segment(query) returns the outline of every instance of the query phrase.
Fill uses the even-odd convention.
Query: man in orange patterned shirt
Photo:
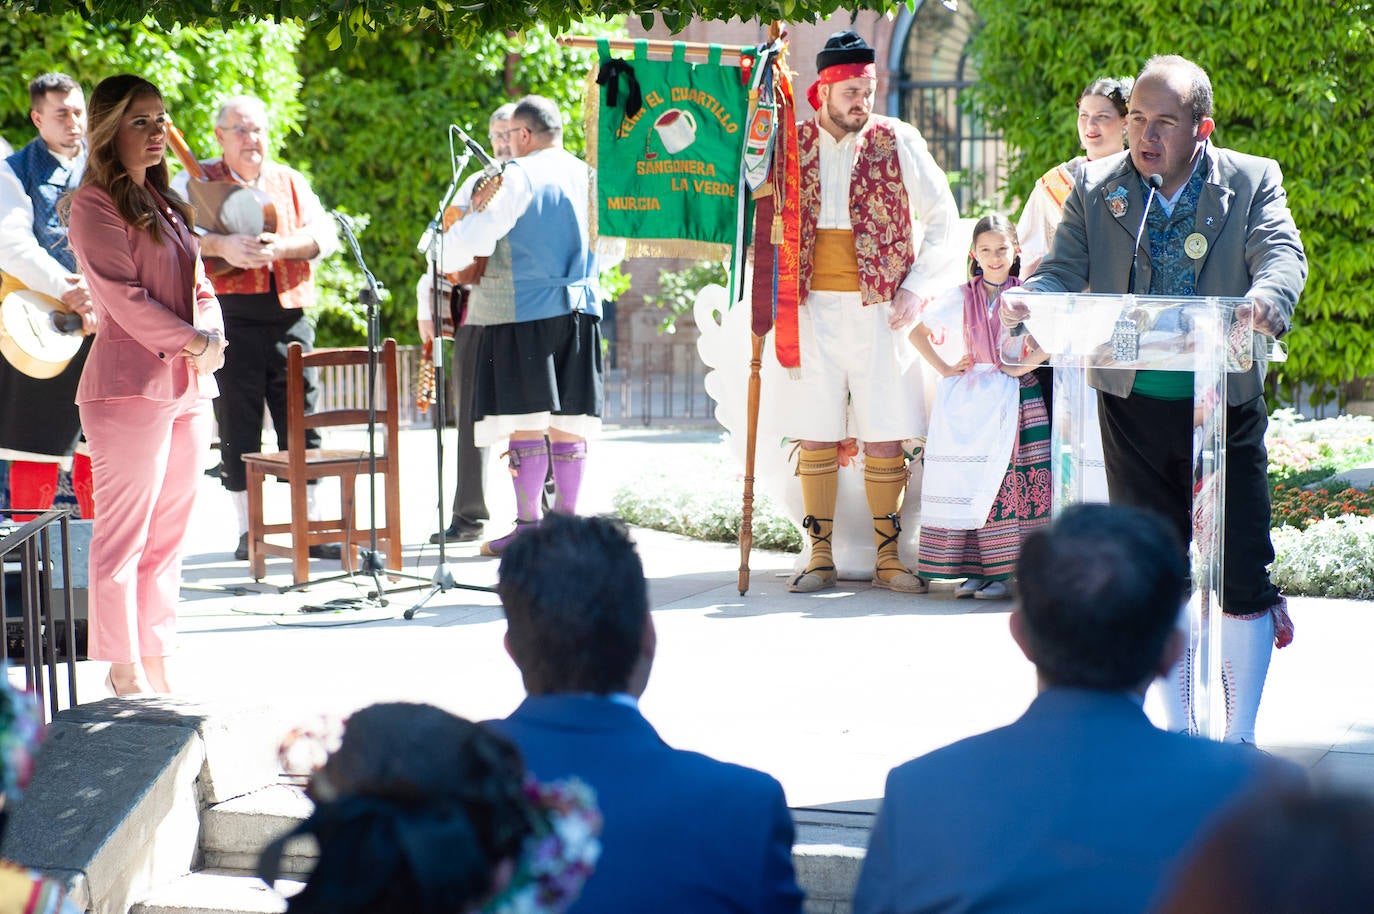
[[[234,558],[247,560],[247,492],[242,454],[261,451],[264,402],[272,418],[280,449],[286,449],[286,354],[289,343],[298,341],[307,352],[313,348],[314,330],[304,310],[315,301],[314,272],[316,264],[339,248],[334,222],[300,172],[270,160],[268,113],[261,99],[237,95],[221,103],[214,133],[224,155],[201,164],[208,179],[234,182],[262,191],[276,210],[276,231],[255,235],[202,233],[202,255],[221,258],[239,271],[212,277],[225,319],[226,337],[232,341],[232,353],[216,376],[221,393],[214,403],[220,438],[222,483],[234,499],[240,534]],[[337,543],[310,546],[312,558],[339,558],[340,548]],[[306,412],[313,410],[317,390],[312,371],[306,372]],[[307,430],[307,447],[319,447],[319,431]],[[188,178],[183,171],[173,186],[184,194]],[[310,516],[315,520],[314,487],[310,487]]]

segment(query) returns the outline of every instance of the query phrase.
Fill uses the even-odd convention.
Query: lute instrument
[[[168,144],[190,177],[187,187],[187,195],[196,212],[196,226],[207,232],[222,235],[242,234],[256,236],[276,231],[278,219],[274,204],[262,191],[233,182],[209,179],[178,128],[168,122],[167,127]],[[204,257],[206,272],[212,277],[229,276],[242,271],[219,257]]]
[[[0,303],[0,353],[17,370],[35,379],[48,379],[60,375],[80,349],[86,336],[81,316],[69,308],[61,301],[28,289],[19,289],[6,295]]]

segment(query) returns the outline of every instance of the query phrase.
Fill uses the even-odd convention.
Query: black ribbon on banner
[[[625,117],[634,117],[643,106],[641,89],[632,67],[626,60],[612,58],[603,62],[598,72],[597,83],[607,87],[607,104],[612,107],[617,107],[619,103],[619,76],[624,75],[627,83],[626,98],[624,106]]]

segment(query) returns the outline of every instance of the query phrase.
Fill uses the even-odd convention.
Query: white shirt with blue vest
[[[469,213],[445,233],[441,254],[444,272],[460,270],[479,256],[491,256],[502,238],[509,244],[515,309],[513,323],[543,320],[576,312],[601,317],[598,259],[590,244],[588,226],[589,189],[592,171],[586,163],[559,147],[548,147],[510,161],[504,170],[502,187],[484,210]]]
[[[37,138],[0,162],[0,269],[16,278],[27,287],[54,298],[59,298],[71,288],[67,278],[77,273],[75,259],[66,243],[67,232],[57,212],[58,199],[78,186],[86,164],[85,150],[73,158],[58,157],[51,152],[41,138]]]

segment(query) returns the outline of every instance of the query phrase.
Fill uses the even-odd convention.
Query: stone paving
[[[913,756],[1015,718],[1034,694],[1034,672],[1007,634],[1008,603],[955,602],[947,587],[923,596],[893,594],[856,581],[819,595],[787,595],[783,581],[792,557],[755,550],[749,595],[736,592],[737,549],[647,530],[635,531],[650,581],[660,651],[642,709],[668,742],[769,771],[781,780],[793,807],[866,812],[873,810],[889,768]],[[175,675],[188,697],[272,702],[286,720],[341,713],[381,700],[424,700],[476,719],[505,715],[523,696],[518,674],[502,648],[503,621],[494,594],[457,589],[435,595],[409,622],[400,617],[424,592],[388,592],[388,606],[301,614],[299,607],[365,594],[370,579],[316,584],[304,593],[278,594],[274,585],[290,582],[286,562],[270,559],[268,580],[252,583],[245,563],[234,561],[231,506],[217,481],[206,477],[190,534]],[[1374,667],[1365,656],[1374,638],[1374,607],[1366,602],[1297,598],[1290,602],[1298,633],[1294,646],[1276,654],[1257,731],[1261,745],[1311,767],[1316,777],[1374,790]],[[715,459],[723,447],[715,430],[610,429],[594,446],[584,492],[583,511],[610,511],[613,488],[648,470],[664,449]],[[403,540],[406,568],[429,582],[438,556],[426,538],[437,526],[433,431],[403,432]],[[457,582],[493,585],[497,560],[478,557],[475,543],[449,547],[447,558]],[[513,500],[501,465],[493,455],[488,475],[494,534],[504,533],[513,515]],[[79,689],[86,701],[101,697],[104,664],[82,663]],[[275,511],[284,508],[285,486],[270,484],[268,498]],[[337,563],[314,561],[315,578],[338,573]]]

